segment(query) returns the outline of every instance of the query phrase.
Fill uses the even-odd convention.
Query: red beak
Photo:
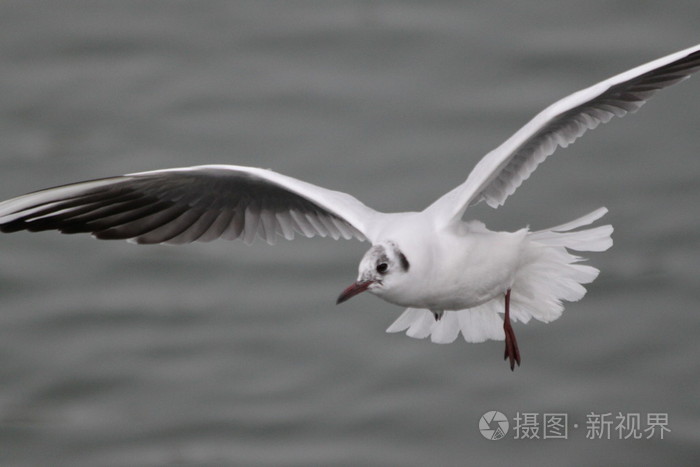
[[[374,281],[370,280],[366,281],[356,282],[345,289],[339,296],[337,300],[336,304],[339,304],[348,300],[354,296],[363,292],[367,290]]]

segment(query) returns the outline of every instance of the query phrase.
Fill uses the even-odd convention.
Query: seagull
[[[658,90],[684,80],[700,68],[700,44],[626,71],[553,103],[479,161],[464,182],[418,212],[385,213],[374,210],[348,194],[323,188],[267,169],[232,165],[209,165],[148,171],[80,182],[37,191],[0,203],[0,232],[57,230],[65,234],[88,233],[99,239],[124,239],[137,244],[180,244],[239,238],[249,244],[258,236],[273,245],[278,237],[291,240],[297,235],[367,240],[372,244],[359,263],[357,280],[339,294],[338,304],[365,291],[406,309],[389,327],[386,332],[404,332],[412,338],[429,338],[436,343],[451,343],[461,334],[466,341],[505,340],[504,356],[512,371],[522,358],[511,322],[527,322],[532,318],[548,323],[562,315],[564,301],[578,301],[587,293],[583,285],[591,283],[600,272],[571,252],[603,252],[612,246],[612,225],[588,227],[607,213],[603,207],[570,222],[536,232],[525,228],[513,232],[491,231],[479,220],[463,221],[466,209],[482,201],[497,209],[557,147],[565,147],[601,123],[637,110]]]

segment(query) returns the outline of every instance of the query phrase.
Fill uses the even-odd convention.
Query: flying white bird
[[[142,172],[45,189],[0,203],[0,228],[1,232],[57,230],[63,233],[89,232],[99,239],[125,239],[139,244],[168,243],[174,244],[240,238],[249,243],[258,236],[273,244],[278,235],[290,240],[298,233],[310,238],[317,235],[370,241],[372,246],[360,261],[358,279],[338,296],[338,304],[366,290],[391,303],[408,308],[386,331],[403,332],[414,338],[430,337],[433,342],[450,343],[461,333],[468,343],[505,339],[505,355],[512,369],[521,359],[511,321],[528,322],[532,317],[546,323],[561,316],[564,301],[577,301],[586,294],[583,285],[594,281],[599,271],[568,251],[605,251],[612,245],[610,225],[577,230],[601,218],[607,211],[604,207],[573,221],[541,231],[494,232],[478,221],[462,221],[466,208],[482,201],[496,209],[558,146],[566,147],[589,129],[638,109],[658,90],[683,80],[700,68],[700,44],[635,68],[554,102],[478,163],[464,182],[420,212],[380,213],[347,194],[330,190],[265,169],[228,165],[209,165]]]

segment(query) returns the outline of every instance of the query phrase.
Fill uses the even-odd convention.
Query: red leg
[[[517,342],[511,323],[509,310],[510,306],[510,297],[511,291],[509,288],[505,295],[505,312],[504,321],[505,343],[504,359],[509,359],[511,371],[512,369],[513,371],[516,361],[519,367],[521,362],[520,354]]]

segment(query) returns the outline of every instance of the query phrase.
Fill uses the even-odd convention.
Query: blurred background
[[[467,213],[495,229],[542,228],[568,221],[605,204],[611,211],[605,220],[615,225],[614,248],[589,260],[603,271],[583,301],[569,305],[559,321],[515,326],[524,361],[513,374],[502,360],[503,343],[437,345],[383,332],[402,310],[367,295],[335,307],[336,295],[355,278],[357,264],[368,244],[304,238],[271,246],[223,241],[179,247],[133,245],[51,233],[5,235],[0,240],[0,465],[6,466],[317,465],[502,465],[508,462],[547,465],[695,465],[700,455],[699,357],[700,183],[700,79],[695,78],[662,92],[636,115],[609,123],[549,159],[499,211],[480,206]],[[0,199],[84,179],[152,169],[224,162],[268,168],[353,195],[380,211],[420,210],[464,179],[478,160],[546,106],[569,93],[640,64],[699,42],[700,3],[637,1],[538,2],[376,1],[69,1],[0,3]],[[644,429],[647,413],[667,413],[669,432],[646,439],[621,439],[613,429],[608,439],[586,439],[589,415],[640,413]],[[513,418],[522,413],[566,413],[569,439],[514,439]],[[490,409],[505,413],[512,429],[501,441],[488,441],[479,433],[479,418]]]

